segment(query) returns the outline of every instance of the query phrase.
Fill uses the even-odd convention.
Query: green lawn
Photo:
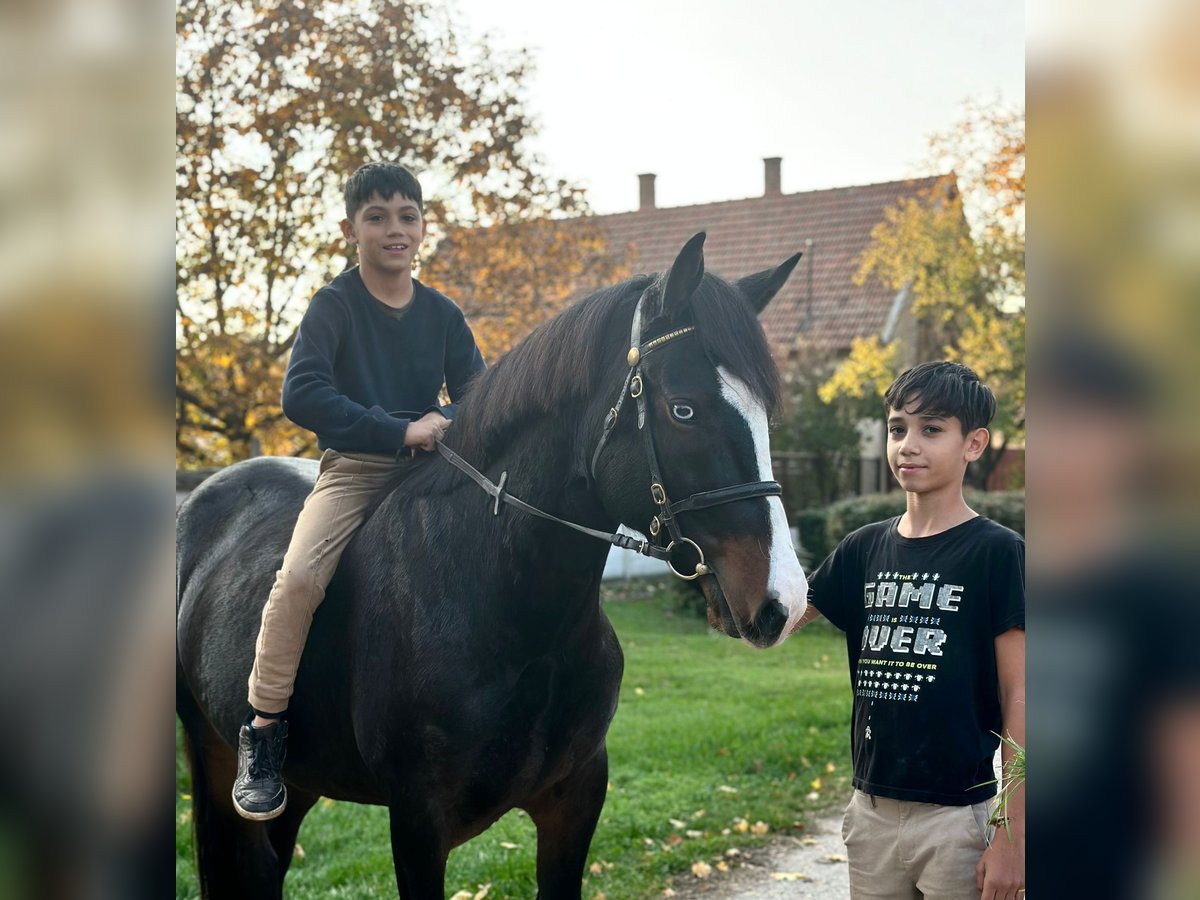
[[[777,834],[802,829],[807,818],[843,803],[849,791],[849,720],[851,703],[843,637],[822,620],[774,651],[755,651],[729,638],[709,634],[704,623],[653,582],[631,582],[608,592],[605,608],[621,640],[626,659],[620,706],[609,733],[610,791],[591,849],[583,897],[631,898],[656,896],[673,881],[692,880],[691,866],[701,860],[715,867],[729,848],[750,848]],[[324,800],[307,816],[287,883],[289,897],[395,897],[385,809]],[[535,835],[528,817],[516,811],[450,855],[446,896],[465,890],[474,895],[486,885],[488,899],[533,897],[535,890]],[[192,857],[187,773],[177,760],[177,897],[197,897]]]

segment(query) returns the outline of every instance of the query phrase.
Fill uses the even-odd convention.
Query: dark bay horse
[[[403,898],[442,898],[447,854],[515,807],[526,810],[536,825],[539,898],[578,898],[589,845],[608,785],[605,735],[615,711],[623,664],[620,646],[598,600],[607,544],[499,502],[434,453],[402,484],[384,496],[349,545],[313,623],[289,711],[288,807],[270,823],[241,820],[231,804],[236,735],[246,711],[246,686],[263,604],[318,466],[311,461],[261,457],[229,467],[198,487],[177,516],[177,704],[192,765],[195,841],[202,893],[212,898],[279,897],[302,819],[320,796],[388,806],[398,890]],[[732,284],[704,271],[701,234],[691,239],[663,276],[640,276],[595,294],[540,327],[474,384],[447,439],[448,446],[512,494],[555,517],[609,532],[620,522],[678,544],[670,563],[688,576],[700,572],[712,624],[757,648],[781,643],[805,609],[807,586],[789,539],[782,503],[769,484],[767,416],[778,395],[777,373],[756,315],[787,278],[799,257]]]

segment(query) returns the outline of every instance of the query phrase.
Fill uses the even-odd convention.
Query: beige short
[[[866,794],[856,789],[845,812],[842,831],[849,861],[850,894],[853,900],[979,900],[980,892],[976,886],[976,866],[992,838],[993,828],[987,824],[993,801],[989,800],[965,807],[904,801]]]
[[[299,515],[289,545],[262,614],[254,665],[248,682],[249,704],[257,712],[278,713],[286,711],[313,616],[337,567],[340,556],[381,489],[413,462],[406,452],[397,456],[326,451],[321,459],[318,478]]]

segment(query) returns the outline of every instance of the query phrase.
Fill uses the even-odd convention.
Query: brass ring
[[[683,580],[690,581],[709,573],[709,569],[705,563],[705,558],[702,549],[693,541],[684,537],[677,541],[673,540],[666,548],[667,564],[672,573]],[[693,573],[688,575],[679,572],[674,566],[670,556],[671,550],[679,543],[685,543],[691,545],[695,550],[699,558]]]

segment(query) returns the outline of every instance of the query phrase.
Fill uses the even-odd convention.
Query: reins
[[[507,471],[502,473],[498,483],[494,483],[465,460],[439,441],[436,446],[439,454],[456,468],[468,476],[494,500],[493,515],[498,515],[502,502],[535,516],[563,525],[588,536],[606,541],[615,546],[665,561],[673,574],[686,581],[714,573],[706,563],[703,551],[695,542],[683,535],[676,518],[679,513],[694,511],[741,500],[782,495],[781,486],[775,481],[749,482],[697,493],[675,503],[670,502],[665,490],[652,434],[651,418],[647,413],[647,381],[643,376],[642,363],[650,353],[672,341],[695,333],[694,326],[684,327],[661,335],[643,344],[641,340],[641,314],[646,292],[639,299],[633,315],[630,345],[626,358],[629,369],[616,401],[606,416],[601,434],[591,460],[591,474],[594,481],[596,465],[609,437],[617,425],[626,395],[633,398],[637,409],[637,427],[642,434],[651,480],[650,488],[651,498],[659,510],[649,524],[650,540],[589,528],[552,515],[506,492]],[[693,572],[688,575],[677,570],[671,558],[673,549],[690,545],[698,558]],[[660,546],[659,537],[665,527],[671,539],[666,547]]]

